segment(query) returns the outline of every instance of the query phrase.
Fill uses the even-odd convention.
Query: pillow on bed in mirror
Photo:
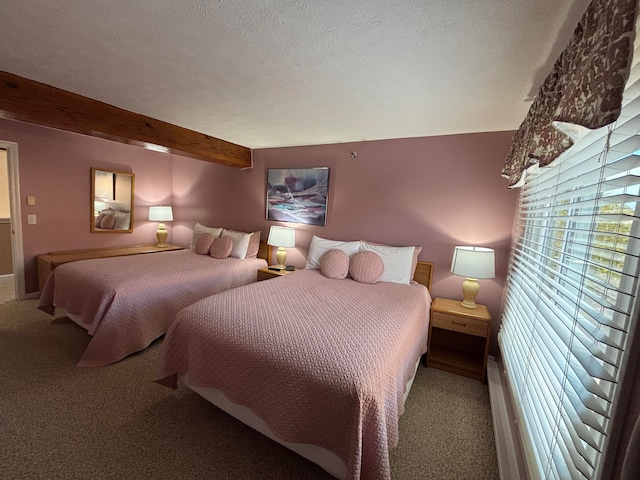
[[[320,270],[323,276],[333,279],[345,279],[349,271],[349,256],[341,250],[337,249],[333,249],[326,252],[320,259]]]
[[[192,240],[190,246],[192,250],[195,248],[195,244],[199,236],[203,233],[209,233],[215,238],[219,238],[224,228],[210,227],[204,226],[198,223],[197,222],[193,229]]]
[[[232,251],[233,247],[233,243],[230,237],[219,237],[214,239],[209,250],[209,254],[211,257],[221,259],[229,257],[229,256]]]
[[[338,249],[344,252],[349,257],[350,257],[359,251],[361,242],[359,241],[352,241],[346,242],[329,240],[313,235],[306,264],[306,269],[320,269],[320,260],[327,251],[334,249]]]
[[[246,254],[246,258],[256,258],[259,251],[261,235],[261,231],[256,231],[251,234],[249,243]]]
[[[378,282],[381,278],[385,269],[385,266],[383,261],[379,255],[370,251],[361,251],[352,256],[349,261],[349,273],[353,279],[361,283],[373,284]]]
[[[130,213],[120,211],[116,211],[114,214],[115,220],[113,229],[117,230],[128,230],[130,227]]]
[[[112,215],[116,212],[110,208],[106,208],[106,209],[101,210],[95,220],[95,225],[94,223],[95,228],[102,228],[101,225],[102,220],[108,215]]]
[[[410,284],[413,277],[413,258],[417,248],[412,246],[404,247],[397,247],[372,244],[373,243],[362,242],[362,246],[361,251],[368,251],[378,254],[384,263],[384,272],[378,281],[405,284]]]
[[[233,243],[233,248],[229,256],[240,259],[245,259],[250,240],[251,234],[245,232],[223,229],[221,237],[226,237],[231,239]]]
[[[204,233],[199,235],[194,248],[195,253],[202,255],[208,255],[210,251],[212,245],[215,239],[210,233]]]
[[[96,217],[94,224],[95,229],[96,228],[100,228],[100,225],[102,220],[105,216],[107,214],[101,213]]]
[[[115,224],[115,216],[112,214],[106,214],[101,220],[100,224],[100,228],[103,229],[113,229]]]

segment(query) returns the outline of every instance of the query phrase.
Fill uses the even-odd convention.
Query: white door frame
[[[12,255],[15,290],[15,295],[17,300],[24,300],[26,297],[23,244],[22,231],[19,172],[18,159],[18,143],[0,140],[0,148],[6,150],[7,156],[9,186],[10,202]]]

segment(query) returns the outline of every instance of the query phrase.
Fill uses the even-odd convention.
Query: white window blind
[[[640,242],[640,68],[637,49],[625,94],[622,113],[615,125],[590,132],[576,141],[574,146],[550,165],[530,173],[521,192],[508,275],[508,284],[499,342],[519,422],[528,469],[532,478],[557,479],[600,479],[614,415],[633,335],[637,310]]]

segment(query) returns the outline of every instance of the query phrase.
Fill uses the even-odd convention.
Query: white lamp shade
[[[275,226],[271,226],[267,242],[269,245],[273,246],[290,248],[295,246],[295,229],[287,227]]]
[[[149,221],[156,221],[160,222],[169,221],[173,221],[173,217],[172,210],[171,206],[150,206],[149,209]]]
[[[454,252],[451,268],[451,272],[457,275],[465,277],[479,279],[495,277],[495,261],[494,250],[489,248],[469,246],[456,246]]]
[[[106,207],[106,202],[97,200],[95,201],[94,202],[94,210],[99,212],[105,209]]]

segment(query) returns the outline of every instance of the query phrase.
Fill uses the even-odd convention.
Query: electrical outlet
[[[28,224],[37,224],[37,215],[33,214],[29,214],[28,216],[27,214],[27,220]]]

